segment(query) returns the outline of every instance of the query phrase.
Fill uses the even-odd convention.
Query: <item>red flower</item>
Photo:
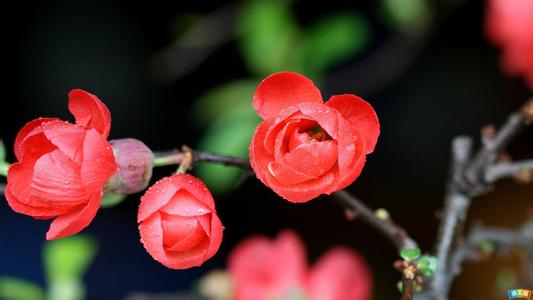
[[[107,107],[95,96],[82,90],[72,90],[69,94],[69,109],[76,119],[76,124],[54,118],[42,118],[29,122],[19,132],[14,143],[14,151],[18,161],[11,166],[8,172],[6,196],[9,205],[14,211],[31,216],[37,219],[54,219],[46,236],[47,239],[61,238],[77,233],[89,225],[99,208],[105,182],[118,170],[111,147],[106,140],[109,134],[111,119]]]
[[[244,241],[235,248],[230,255],[229,259],[228,268],[234,284],[235,300],[262,299],[282,299],[287,298],[290,293],[295,293],[303,290],[307,271],[306,255],[302,243],[296,235],[288,230],[280,233],[276,239],[272,241],[266,237],[260,236],[251,237]]]
[[[306,202],[322,194],[329,194],[350,185],[359,175],[365,163],[366,155],[373,152],[379,133],[379,123],[375,112],[369,104],[355,95],[347,94],[333,96],[324,104],[320,92],[309,79],[297,73],[283,72],[268,76],[258,87],[253,98],[253,106],[264,120],[256,129],[250,147],[250,160],[257,177],[266,185],[284,198],[292,202]]]
[[[309,271],[307,266],[305,254],[302,243],[295,233],[291,231],[282,231],[274,241],[262,236],[251,237],[240,244],[233,250],[229,257],[228,269],[234,285],[234,295],[236,300],[261,299],[290,299],[297,298],[319,300],[366,300],[371,298],[372,274],[362,258],[351,250],[341,247],[334,248],[321,257],[314,267]]]
[[[213,197],[204,184],[199,179],[187,174],[179,174],[161,179],[151,187],[142,197],[138,215],[139,229],[141,237],[141,241],[148,252],[155,260],[172,269],[184,269],[200,265],[216,253],[222,241],[223,227],[216,213]]]
[[[350,249],[342,247],[337,247],[330,250],[320,258],[311,271],[307,283],[307,288],[308,294],[312,296],[312,299],[329,300],[356,300],[371,299],[372,278],[368,267],[362,258]]]
[[[519,75],[524,76],[530,88],[533,88],[533,30],[533,1],[529,0],[489,0],[488,3],[486,19],[486,29],[489,39],[496,45],[502,48],[502,66],[505,72],[511,75]]]

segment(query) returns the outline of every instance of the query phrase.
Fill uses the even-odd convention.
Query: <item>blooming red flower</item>
[[[158,180],[142,197],[138,215],[139,229],[141,237],[141,241],[148,252],[155,260],[172,269],[184,269],[200,265],[216,253],[222,241],[223,227],[216,213],[213,197],[203,182],[193,176],[186,174],[178,174]]]
[[[37,219],[47,219],[54,218],[46,235],[46,239],[56,239],[77,233],[89,225],[98,210],[103,193],[103,187],[108,178],[116,172],[117,168],[111,147],[107,141],[111,122],[110,114],[106,106],[95,96],[82,90],[72,90],[69,94],[69,109],[76,119],[76,124],[71,123],[54,118],[40,118],[28,123],[19,132],[14,143],[14,151],[18,162],[13,164],[8,171],[6,197],[9,205],[14,211],[31,216]]]
[[[306,202],[322,194],[329,194],[350,185],[359,175],[365,163],[366,155],[373,152],[380,131],[377,116],[370,104],[355,95],[347,94],[333,96],[324,104],[320,92],[308,78],[297,73],[283,72],[268,76],[258,87],[253,98],[253,106],[264,120],[256,129],[250,147],[250,160],[257,177],[266,185],[284,198],[292,202]]]
[[[529,86],[533,90],[533,30],[533,1],[529,0],[489,0],[488,3],[485,26],[488,37],[494,44],[502,48],[502,66],[505,72],[511,75],[519,75],[524,76]]]
[[[306,255],[301,241],[296,234],[291,231],[283,231],[273,240],[260,236],[251,237],[239,244],[232,252],[229,257],[228,268],[234,287],[234,298],[238,300],[259,299],[297,299],[328,300],[366,300],[371,298],[372,277],[369,269],[362,258],[353,251],[343,247],[334,248],[321,257],[314,267],[309,270],[306,261]]]

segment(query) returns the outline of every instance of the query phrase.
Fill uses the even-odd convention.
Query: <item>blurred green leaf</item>
[[[126,199],[127,195],[111,193],[106,193],[103,197],[101,201],[100,207],[103,208],[108,208],[116,206]]]
[[[483,239],[480,239],[476,241],[476,243],[479,248],[485,255],[489,255],[495,252],[495,245],[491,242],[487,240]]]
[[[432,18],[432,11],[428,0],[382,0],[382,14],[385,19],[385,22],[391,26],[395,30],[402,31],[409,34],[417,34],[423,32],[430,23]]]
[[[417,267],[419,271],[423,276],[428,277],[433,276],[433,275],[436,271],[438,267],[438,261],[436,257],[432,256],[421,256],[417,263]]]
[[[97,245],[95,240],[91,237],[80,235],[70,237],[47,242],[43,251],[43,257],[47,279],[50,285],[54,285],[56,281],[77,280],[81,278],[86,272],[90,264],[93,260],[97,251]]]
[[[401,257],[405,260],[412,261],[419,257],[421,252],[419,248],[403,248],[400,253]]]
[[[214,122],[201,139],[198,146],[200,150],[241,157],[248,157],[248,150],[251,138],[256,127],[260,123],[260,118],[258,117],[250,104],[235,107],[231,110],[227,111]],[[214,193],[224,193],[235,187],[235,184],[243,173],[238,169],[210,163],[198,164],[195,170],[197,173],[206,183]]]
[[[258,0],[249,0],[243,5],[239,14],[238,29],[241,35],[240,42],[240,47],[247,64],[251,72],[260,77],[283,70],[290,70],[297,71],[296,68],[291,66],[295,61],[291,59],[294,47],[299,44],[299,30],[294,16],[290,8],[288,1],[280,0],[272,0],[268,1]]]
[[[305,34],[302,53],[305,57],[304,62],[306,73],[317,75],[333,65],[338,63],[364,50],[370,40],[370,30],[366,20],[362,15],[354,13],[342,13],[324,18],[316,22]]]
[[[400,293],[404,292],[403,291],[403,283],[401,280],[397,282],[396,286]]]
[[[44,290],[36,284],[28,281],[16,278],[10,277],[0,277],[0,299],[19,300],[45,300],[45,295]]]
[[[6,160],[6,151],[5,144],[4,144],[2,139],[0,139],[0,162],[2,162]]]
[[[49,286],[48,291],[48,299],[59,300],[80,300],[85,299],[86,289],[82,281],[78,279],[70,278],[66,278],[59,280],[55,281]]]
[[[218,86],[210,91],[194,102],[192,115],[195,123],[202,125],[208,124],[219,118],[223,114],[227,111],[233,110],[237,107],[248,106],[251,110],[252,106],[252,100],[254,92],[260,82],[256,80],[239,80]]]

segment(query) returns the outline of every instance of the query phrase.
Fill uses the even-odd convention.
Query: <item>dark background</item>
[[[192,102],[212,86],[248,75],[234,43],[228,43],[210,57],[200,66],[177,81],[163,85],[154,81],[147,69],[153,54],[173,41],[172,23],[180,13],[207,13],[227,4],[153,1],[136,5],[128,1],[49,1],[40,4],[20,4],[5,13],[17,15],[16,22],[2,18],[4,60],[0,114],[0,137],[11,146],[15,135],[26,122],[40,116],[54,116],[71,120],[66,107],[69,89],[82,88],[95,94],[109,106],[113,120],[111,138],[133,137],[141,140],[154,150],[166,150],[185,144],[194,146],[202,131],[191,125],[189,111]],[[482,32],[483,1],[469,1],[444,19],[420,48],[413,65],[378,90],[368,91],[357,82],[367,74],[354,74],[350,66],[364,59],[392,34],[376,21],[370,0],[349,6],[330,0],[327,8],[303,1],[295,4],[293,8],[303,23],[327,11],[356,9],[370,16],[377,33],[368,52],[326,73],[322,90],[325,98],[338,93],[357,93],[372,103],[380,118],[382,131],[376,152],[369,157],[362,175],[349,189],[373,208],[385,207],[396,221],[404,226],[426,251],[432,249],[438,223],[436,212],[442,205],[449,155],[449,141],[458,134],[478,135],[481,126],[493,122],[500,123],[530,95],[521,79],[505,77],[500,71],[498,50],[487,43]],[[397,255],[391,245],[373,229],[358,222],[345,222],[341,209],[325,198],[296,206],[282,200],[256,180],[250,179],[233,193],[216,199],[218,212],[226,228],[223,244],[217,255],[200,268],[183,271],[171,271],[156,262],[145,252],[139,240],[136,221],[139,194],[132,196],[118,207],[101,211],[85,232],[99,239],[100,252],[86,276],[88,299],[122,299],[131,291],[165,292],[190,289],[200,275],[216,267],[223,269],[228,252],[238,241],[253,233],[273,235],[283,228],[292,228],[300,233],[308,248],[311,262],[333,245],[347,244],[361,252],[373,269],[375,282],[374,299],[397,298],[396,283],[400,276],[391,266]],[[48,223],[14,213],[3,200],[0,204],[0,275],[10,275],[45,284],[40,253]],[[520,224],[532,206],[533,186],[518,186],[510,180],[497,184],[495,192],[475,200],[469,221],[482,219],[485,224],[512,226]],[[467,266],[455,286],[453,299],[464,299],[474,291],[482,293],[479,299],[489,299],[497,271],[503,267],[518,267],[517,257]],[[528,130],[513,144],[511,152],[520,159],[533,152],[532,131]],[[154,179],[168,174],[173,170],[164,168],[155,172]]]

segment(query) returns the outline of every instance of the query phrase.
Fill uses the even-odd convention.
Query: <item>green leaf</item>
[[[103,208],[108,208],[116,206],[126,199],[127,195],[111,193],[106,193],[103,197],[101,201],[100,207]]]
[[[210,123],[224,115],[227,112],[245,106],[252,108],[252,100],[254,92],[260,82],[257,80],[240,80],[221,85],[213,89],[194,102],[192,111],[193,121],[198,124],[203,125]]]
[[[291,68],[293,48],[298,45],[299,31],[295,18],[290,8],[288,1],[280,0],[249,0],[242,7],[238,18],[238,29],[241,35],[239,42],[240,48],[250,71],[256,75],[261,77],[278,71],[291,69],[297,71],[293,68]]]
[[[244,106],[236,107],[232,110],[227,112],[214,122],[201,139],[198,146],[199,150],[201,150],[242,157],[248,157],[248,148],[254,131],[260,120],[250,104]],[[239,176],[243,175],[242,171],[236,168],[210,163],[203,163],[197,165],[194,170],[213,192],[222,194],[234,188],[239,180]]]
[[[382,15],[385,19],[385,23],[389,24],[392,29],[404,32],[408,34],[418,34],[425,30],[425,29],[430,23],[432,19],[432,10],[428,1],[429,0],[382,0],[381,6],[382,10]]]
[[[57,281],[72,280],[79,280],[86,272],[90,264],[93,260],[97,251],[97,245],[95,240],[88,236],[79,235],[66,238],[50,241],[45,244],[43,251],[43,257],[47,279],[50,285]]]
[[[495,247],[493,243],[487,240],[481,239],[479,240],[477,240],[476,243],[479,248],[485,255],[489,255],[495,252]]]
[[[412,261],[419,257],[421,253],[419,248],[405,248],[401,250],[400,255],[403,259],[408,261]]]
[[[361,52],[368,44],[370,40],[370,29],[366,20],[362,15],[354,13],[342,13],[324,18],[316,22],[305,34],[303,46],[304,64],[306,73],[310,74],[317,75],[334,65],[339,63],[356,54]]]
[[[45,300],[45,295],[44,290],[36,284],[28,281],[16,278],[10,277],[0,277],[0,299],[19,300]]]
[[[433,275],[436,271],[438,267],[438,261],[436,257],[432,256],[423,256],[418,260],[417,265],[417,269],[418,267],[419,271],[423,276],[428,277],[433,276]]]
[[[2,139],[0,139],[0,162],[4,162],[6,159],[6,149],[5,144],[4,144]]]
[[[81,300],[85,299],[86,289],[82,281],[78,279],[69,278],[65,278],[57,281],[55,281],[51,284],[48,289],[48,299],[59,300]]]
[[[396,286],[400,293],[403,293],[403,283],[401,280],[397,282]]]

